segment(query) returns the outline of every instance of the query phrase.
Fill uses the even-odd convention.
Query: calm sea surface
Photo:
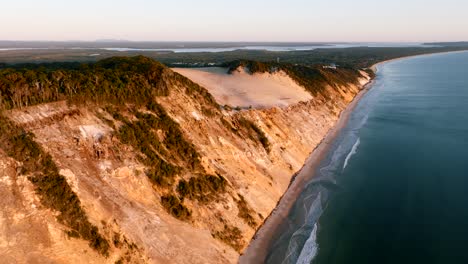
[[[392,62],[380,66],[376,82],[354,111],[348,124],[331,148],[328,156],[317,171],[315,179],[307,186],[295,205],[270,251],[267,263],[395,263],[468,263],[468,53],[452,53],[410,58]]]

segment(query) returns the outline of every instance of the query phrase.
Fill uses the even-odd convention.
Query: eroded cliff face
[[[114,109],[96,104],[71,104],[61,101],[6,111],[4,115],[20,127],[33,134],[34,140],[50,155],[58,170],[78,197],[89,221],[109,243],[108,257],[90,248],[87,241],[67,234],[68,227],[57,220],[57,212],[42,205],[34,186],[21,169],[22,164],[0,147],[0,191],[2,210],[0,214],[0,260],[11,263],[234,263],[265,218],[269,215],[288,186],[293,176],[302,166],[305,160],[334,124],[342,111],[370,78],[363,72],[359,84],[326,88],[327,96],[316,96],[310,100],[283,107],[237,111],[212,108],[182,82],[170,82],[169,95],[153,99],[166,111],[161,113],[148,106],[125,106]],[[148,145],[149,150],[139,149],[123,136],[122,127],[137,129],[140,120],[161,120],[166,113],[177,124],[168,129],[161,125],[150,126],[146,133],[155,137],[159,145]],[[158,184],[157,178],[148,177],[149,166],[147,153],[156,153],[163,163],[168,162],[178,168],[168,184]],[[170,145],[169,138],[180,130],[188,145],[184,147]],[[208,188],[204,182],[190,179],[208,179]],[[171,194],[177,201],[170,200]]]

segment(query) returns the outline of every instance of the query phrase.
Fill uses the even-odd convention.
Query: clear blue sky
[[[114,39],[169,41],[177,40],[186,41],[370,41],[390,41],[407,42],[468,40],[468,0],[287,0],[111,0],[0,0],[0,40],[81,40]]]

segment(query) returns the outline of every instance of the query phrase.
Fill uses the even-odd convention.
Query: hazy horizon
[[[443,41],[436,41],[438,40],[430,41],[345,41],[347,40],[339,41],[284,41],[272,40],[256,41],[230,40],[226,41],[218,40],[153,40],[140,40],[118,39],[106,39],[84,40],[77,39],[75,40],[61,40],[39,39],[24,40],[12,39],[0,39],[0,42],[35,42],[39,43],[43,42],[45,43],[49,42],[66,43],[80,42],[87,43],[127,43],[125,42],[134,43],[203,43],[211,44],[209,43],[231,44],[229,43],[236,44],[296,44],[325,44],[369,43],[396,43],[394,44],[403,43],[413,44],[424,43],[431,43],[446,42],[450,43],[457,42],[468,42],[468,39],[459,39]]]
[[[163,42],[161,41],[204,42],[438,42],[468,40],[468,21],[464,13],[468,8],[468,2],[459,0],[448,0],[443,2],[432,0],[427,1],[417,0],[405,1],[401,0],[378,2],[367,0],[348,1],[344,0],[320,1],[292,0],[286,4],[278,0],[258,0],[254,1],[240,0],[229,3],[211,0],[190,1],[184,0],[169,2],[142,0],[93,1],[87,0],[72,3],[55,0],[36,1],[28,0],[18,0],[3,3],[0,13],[0,23],[7,26],[0,33],[0,40],[21,41],[92,41],[104,39]]]

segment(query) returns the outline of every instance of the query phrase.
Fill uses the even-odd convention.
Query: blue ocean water
[[[266,263],[468,263],[468,53],[439,54],[403,59],[381,65],[374,85],[359,103],[352,115],[347,126],[336,140],[312,180],[297,201],[283,227],[283,233],[279,234],[275,244],[271,246]]]

